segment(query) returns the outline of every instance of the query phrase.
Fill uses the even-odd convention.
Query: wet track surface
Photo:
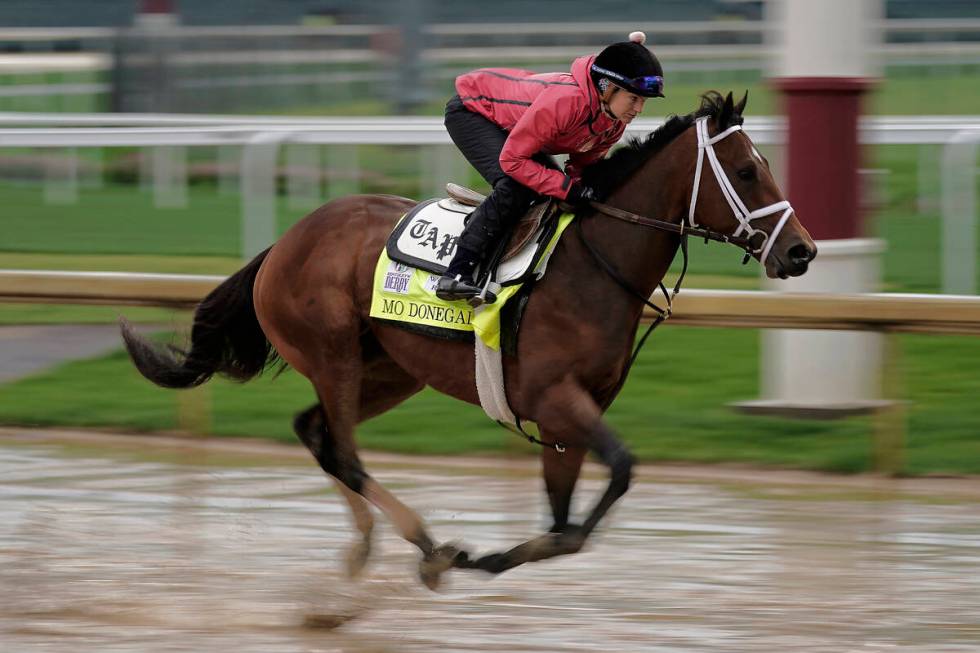
[[[345,651],[371,653],[405,651],[980,651],[980,502],[975,480],[952,481],[928,490],[887,481],[756,475],[696,479],[645,468],[598,538],[581,554],[521,567],[494,579],[479,572],[452,571],[442,592],[430,593],[416,580],[417,553],[379,519],[374,556],[361,580],[348,581],[340,568],[353,534],[344,504],[314,466],[296,451],[283,456],[258,449],[250,453],[183,447],[157,450],[142,437],[133,446],[58,441],[0,433],[0,652],[236,650],[242,652]],[[380,457],[368,462],[378,478],[427,519],[436,539],[459,540],[476,553],[506,548],[546,528],[545,499],[533,464],[499,459],[452,464]],[[582,490],[599,491],[602,479],[594,475],[582,481]],[[310,623],[339,623],[336,629],[313,628]],[[579,494],[579,511],[592,499]]]

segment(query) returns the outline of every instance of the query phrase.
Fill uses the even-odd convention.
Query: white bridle
[[[760,255],[759,261],[764,264],[776,239],[793,212],[790,202],[784,200],[750,212],[734,189],[714,151],[713,145],[733,133],[742,129],[741,125],[734,125],[712,137],[708,136],[707,116],[696,119],[696,125],[698,140],[698,155],[688,219],[690,226],[699,227],[695,220],[695,207],[698,195],[705,152],[723,194],[740,225],[732,235],[738,237],[744,232],[746,238],[750,239],[756,234],[763,234],[763,240],[759,247],[751,252]],[[781,210],[785,211],[771,234],[751,226],[752,220],[773,214]]]

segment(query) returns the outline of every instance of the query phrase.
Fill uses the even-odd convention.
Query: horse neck
[[[624,183],[612,193],[607,201],[611,205],[640,215],[680,223],[687,211],[687,196],[690,192],[690,176],[693,172],[693,156],[683,156],[684,151],[692,152],[689,141],[690,132],[685,132],[652,157]],[[650,296],[662,281],[677,251],[679,239],[675,234],[614,219],[607,216],[598,215],[590,220],[592,228],[587,230],[587,236],[607,260],[634,288],[645,296]]]

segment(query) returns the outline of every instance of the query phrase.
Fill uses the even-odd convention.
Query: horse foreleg
[[[546,452],[544,460],[545,480],[555,522],[550,532],[530,540],[505,552],[486,555],[475,560],[457,559],[456,567],[473,568],[496,574],[526,563],[578,552],[599,522],[618,498],[627,491],[631,479],[633,458],[611,430],[601,419],[601,412],[589,396],[578,388],[566,386],[555,391],[554,410],[546,408],[539,419],[545,433],[562,433],[560,437],[546,437],[546,442],[556,438],[566,443],[566,453]],[[610,482],[581,527],[567,522],[571,496],[587,446],[610,471]],[[560,456],[570,456],[564,461],[560,461]],[[553,428],[544,428],[549,423]]]
[[[577,482],[586,452],[586,448],[566,446],[565,451],[560,453],[551,447],[543,447],[542,452],[542,465],[544,480],[553,518],[552,532],[562,532],[567,528],[572,495]],[[553,441],[546,433],[546,441]]]
[[[610,469],[610,481],[605,491],[584,522],[581,529],[583,538],[587,538],[595,528],[606,513],[617,500],[627,492],[632,478],[632,470],[634,463],[634,458],[609,427],[600,421],[595,432],[591,449],[602,463]]]
[[[561,453],[552,448],[544,448],[542,455],[543,474],[554,523],[549,532],[520,544],[505,552],[488,554],[471,561],[460,559],[458,567],[478,569],[496,574],[526,563],[578,552],[583,545],[586,537],[581,527],[568,522],[572,496],[586,452],[586,448],[566,446],[565,451]],[[555,439],[544,432],[544,441],[551,441]]]

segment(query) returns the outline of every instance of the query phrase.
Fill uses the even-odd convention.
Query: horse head
[[[763,264],[770,279],[804,275],[817,252],[817,247],[809,234],[799,221],[774,179],[768,160],[760,154],[741,127],[748,93],[736,104],[731,93],[724,97],[712,91],[703,97],[701,109],[692,115],[693,128],[683,141],[696,155],[692,160],[691,186],[687,219],[689,226],[700,226],[722,233],[749,238],[751,255]]]

